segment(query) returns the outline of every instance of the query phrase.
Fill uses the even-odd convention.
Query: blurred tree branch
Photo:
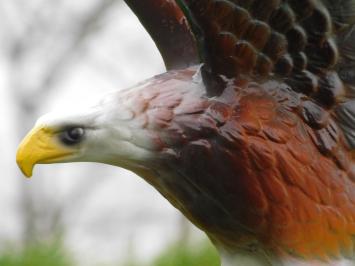
[[[77,30],[77,32],[67,48],[63,53],[53,64],[51,68],[47,72],[46,78],[43,81],[39,87],[40,88],[38,92],[36,92],[40,94],[45,92],[48,88],[53,87],[56,81],[60,76],[61,73],[65,71],[66,67],[71,61],[73,57],[81,47],[85,40],[97,32],[99,22],[105,17],[108,10],[115,4],[116,4],[117,0],[105,0],[103,1],[99,1],[99,3],[82,21]]]
[[[65,48],[60,52],[51,60],[44,58],[45,66],[44,74],[34,90],[31,90],[31,98],[25,88],[13,88],[14,97],[21,100],[23,105],[29,105],[33,106],[39,96],[42,100],[49,93],[64,72],[68,71],[68,66],[73,62],[73,58],[78,54],[86,40],[98,32],[100,22],[105,18],[107,13],[117,2],[122,2],[119,0],[101,0],[91,10],[80,19],[74,18],[69,19],[67,23],[73,32],[69,32],[64,36],[55,36],[55,42],[59,42],[62,46],[65,42]],[[29,54],[33,52],[33,47],[40,45],[39,41],[44,41],[41,39],[52,35],[47,32],[53,29],[47,25],[53,22],[46,20],[39,10],[34,10],[31,16],[32,20],[28,23],[20,37],[7,38],[10,45],[8,52],[9,60],[13,65],[15,80],[13,83],[17,83],[19,71],[20,66]],[[13,5],[13,10],[20,10],[18,1],[12,1],[10,5]],[[34,39],[33,35],[42,35]],[[66,14],[57,14],[61,16]],[[10,29],[6,32],[12,32]]]

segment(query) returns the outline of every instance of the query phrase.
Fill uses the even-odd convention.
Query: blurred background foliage
[[[193,245],[176,243],[168,247],[159,255],[150,262],[140,263],[136,261],[136,258],[130,258],[125,262],[111,265],[105,264],[97,264],[97,266],[219,266],[219,259],[215,248],[207,241],[198,243]],[[76,264],[74,256],[69,251],[65,249],[63,243],[57,241],[53,243],[39,243],[29,246],[22,250],[13,247],[5,250],[0,255],[0,265],[3,266],[75,266]]]
[[[63,248],[63,245],[59,242],[54,243],[39,243],[27,246],[23,249],[13,247],[9,247],[4,250],[0,256],[0,265],[3,266],[75,266],[74,260],[69,252]]]
[[[154,260],[151,266],[219,266],[220,264],[218,256],[216,251],[214,247],[207,241],[203,243],[197,244],[192,246],[186,245],[180,245],[176,244],[172,246],[163,252],[158,258]]]

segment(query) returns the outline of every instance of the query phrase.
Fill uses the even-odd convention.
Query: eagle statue
[[[355,0],[125,0],[155,41],[168,71],[130,88],[106,94],[92,106],[74,112],[50,113],[40,118],[19,146],[16,162],[26,176],[31,176],[35,164],[71,162],[98,162],[126,168],[138,174],[156,189],[194,224],[205,232],[220,252],[223,266],[303,265],[307,266],[330,265],[355,265]]]

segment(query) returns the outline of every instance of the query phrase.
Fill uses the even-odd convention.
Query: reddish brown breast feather
[[[344,141],[344,137],[331,116],[316,115],[319,108],[290,89],[287,85],[274,81],[266,82],[262,84],[240,81],[230,84],[219,97],[209,98],[200,92],[202,84],[197,84],[192,81],[193,69],[165,74],[156,78],[156,83],[144,89],[146,102],[143,114],[149,122],[145,126],[155,132],[159,145],[159,163],[168,175],[158,178],[154,177],[148,180],[192,221],[204,230],[214,241],[232,250],[243,248],[252,250],[259,247],[265,248],[276,254],[326,259],[344,255],[352,255],[353,239],[355,232],[355,176],[351,154]]]

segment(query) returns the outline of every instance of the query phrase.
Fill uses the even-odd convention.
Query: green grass
[[[219,266],[220,263],[217,252],[213,246],[208,242],[203,242],[202,244],[194,246],[185,245],[181,246],[175,245],[169,248],[162,253],[158,258],[154,260],[151,266]]]
[[[0,253],[0,266],[75,266],[74,259],[70,254],[63,246],[60,242],[53,244],[38,244],[21,250],[13,248],[9,248]],[[210,243],[206,241],[198,245],[179,245],[175,244],[169,247],[150,263],[140,264],[134,263],[134,257],[131,261],[124,264],[126,266],[219,266],[219,259],[216,250]]]
[[[23,250],[14,250],[13,248],[9,248],[0,254],[0,266],[74,266],[73,260],[69,254],[64,250],[60,244],[52,244],[48,245],[44,244],[40,244],[28,247]]]

